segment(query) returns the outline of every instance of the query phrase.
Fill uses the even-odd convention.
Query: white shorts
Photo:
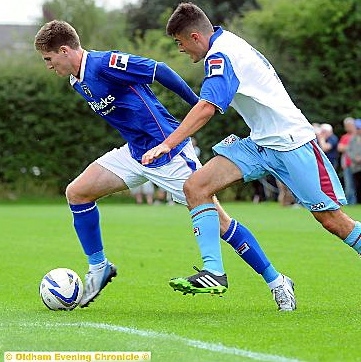
[[[134,188],[148,181],[149,180],[161,188],[171,193],[173,200],[179,203],[186,205],[186,199],[183,190],[183,185],[193,172],[202,166],[196,155],[191,142],[188,142],[180,154],[176,155],[168,164],[155,168],[145,167],[132,158],[127,144],[121,147],[108,152],[96,160],[97,163],[115,174],[122,179],[129,188]]]

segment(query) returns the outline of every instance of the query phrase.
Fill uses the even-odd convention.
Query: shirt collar
[[[88,54],[89,53],[85,50],[84,49],[81,63],[80,72],[80,81],[81,83],[84,79],[85,67]]]
[[[84,80],[85,68],[87,58],[88,54],[89,53],[85,50],[83,50],[83,53],[80,68],[79,74],[80,74],[79,82],[81,82]],[[73,85],[79,80],[73,75],[70,76],[70,81],[71,85]]]
[[[210,39],[209,48],[211,48],[214,42],[223,32],[223,30],[221,26],[215,26],[213,27],[214,31],[214,32]]]

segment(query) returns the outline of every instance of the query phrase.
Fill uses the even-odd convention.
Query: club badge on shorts
[[[236,142],[238,139],[237,135],[231,134],[222,141],[222,144],[226,146],[229,146]]]

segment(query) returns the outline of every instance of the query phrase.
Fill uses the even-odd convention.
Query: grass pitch
[[[278,313],[268,287],[227,245],[223,244],[223,259],[228,276],[230,287],[222,298],[208,295],[184,296],[168,287],[170,277],[193,275],[192,265],[202,266],[187,210],[184,206],[138,206],[100,202],[104,243],[108,258],[117,265],[119,274],[89,308],[63,312],[49,311],[42,303],[38,294],[39,281],[48,270],[58,267],[70,267],[84,277],[87,265],[73,230],[71,215],[65,203],[54,205],[0,205],[1,232],[0,327],[0,361],[4,351],[152,351],[152,361],[165,362],[305,361],[361,362],[360,344],[361,298],[360,287],[361,261],[354,252],[335,237],[325,232],[305,209],[283,208],[275,203],[235,203],[225,204],[225,208],[254,232],[276,268],[294,279],[298,304],[297,311],[290,313]],[[350,206],[345,209],[354,218],[361,219],[361,206]]]

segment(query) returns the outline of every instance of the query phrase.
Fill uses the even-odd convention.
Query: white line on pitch
[[[29,323],[19,324],[25,327],[38,327],[42,328],[67,327],[82,327],[106,330],[135,335],[143,337],[160,339],[175,340],[191,347],[219,353],[245,357],[254,360],[268,362],[301,362],[300,360],[277,355],[268,354],[255,352],[234,347],[229,347],[219,343],[212,343],[196,340],[189,339],[173,334],[162,333],[149,330],[145,330],[102,323],[84,322],[78,323]],[[0,326],[3,326],[1,322]]]

